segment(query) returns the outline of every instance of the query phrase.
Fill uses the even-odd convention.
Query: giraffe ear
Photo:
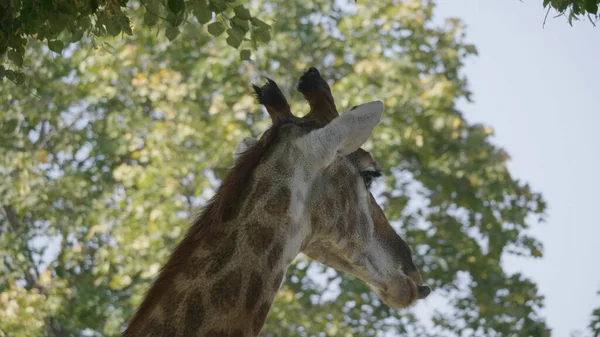
[[[374,101],[353,107],[334,119],[324,127],[313,131],[306,136],[300,139],[298,144],[301,150],[314,160],[315,163],[321,168],[328,167],[337,155],[347,155],[357,150],[368,138],[371,134],[374,128],[380,121],[384,106],[381,101]]]
[[[250,148],[258,143],[258,140],[255,139],[250,137],[246,137],[237,145],[235,149],[233,154],[234,160],[234,162],[245,152]]]

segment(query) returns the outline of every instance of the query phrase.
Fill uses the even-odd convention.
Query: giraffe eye
[[[370,170],[368,171],[363,171],[362,170],[361,175],[368,189],[371,185],[373,181],[377,178],[382,176],[382,172],[380,171]]]

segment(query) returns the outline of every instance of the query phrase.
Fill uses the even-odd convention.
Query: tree
[[[416,263],[447,309],[433,312],[433,330],[410,310],[395,311],[381,304],[363,283],[350,276],[333,271],[300,256],[289,271],[266,326],[264,336],[379,335],[384,331],[432,336],[545,336],[548,328],[538,313],[544,299],[526,275],[506,273],[499,262],[507,253],[536,258],[542,257],[542,244],[525,232],[532,222],[543,219],[545,207],[543,197],[509,174],[506,165],[509,154],[491,143],[492,128],[467,122],[456,107],[457,100],[470,98],[467,81],[461,73],[464,59],[476,53],[475,47],[466,42],[461,21],[450,18],[442,28],[432,24],[433,1],[376,2],[341,5],[327,0],[312,1],[254,0],[249,10],[263,13],[265,21],[273,23],[274,38],[245,61],[222,39],[213,39],[200,24],[191,22],[181,27],[181,38],[171,40],[146,29],[89,53],[94,44],[86,39],[74,44],[68,57],[56,58],[40,43],[33,40],[26,52],[25,84],[16,87],[7,82],[0,84],[0,171],[9,178],[0,182],[0,336],[87,335],[117,336],[175,243],[182,237],[192,216],[211,195],[232,160],[233,146],[245,136],[256,136],[268,126],[268,120],[251,95],[250,84],[266,74],[276,79],[289,98],[294,113],[308,112],[293,83],[308,66],[317,66],[331,85],[340,109],[377,98],[386,102],[386,118],[368,145],[388,176],[380,185],[378,198],[384,203],[386,213],[415,252]],[[144,17],[138,13],[131,18],[133,25],[142,24]]]

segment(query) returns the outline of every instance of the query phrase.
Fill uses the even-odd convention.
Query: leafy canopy
[[[342,5],[328,0],[254,0],[247,6],[252,13],[261,12],[266,22],[273,22],[273,40],[242,61],[238,51],[205,33],[208,27],[193,21],[177,27],[180,36],[176,39],[142,28],[137,34],[110,41],[113,47],[104,46],[105,38],[83,39],[70,46],[68,57],[57,58],[40,42],[32,39],[25,53],[24,84],[0,83],[0,171],[5,178],[0,183],[0,336],[60,336],[73,335],[118,336],[175,243],[182,238],[191,218],[212,194],[232,161],[233,148],[243,137],[260,135],[270,122],[251,95],[250,84],[264,75],[276,78],[292,104],[294,113],[308,112],[299,94],[293,90],[294,82],[309,66],[317,66],[331,85],[340,109],[378,98],[386,103],[386,117],[367,145],[387,173],[377,196],[395,227],[414,250],[416,262],[428,284],[433,285],[436,308],[429,317],[415,316],[413,310],[393,310],[381,304],[362,282],[300,256],[291,267],[264,329],[265,336],[379,336],[384,332],[425,336],[546,336],[549,329],[539,311],[545,303],[535,284],[523,274],[506,272],[500,263],[508,254],[537,259],[542,256],[542,243],[527,234],[529,226],[543,218],[546,206],[542,196],[511,175],[506,166],[509,155],[491,142],[492,128],[467,122],[456,106],[458,101],[471,98],[462,70],[464,60],[477,52],[474,46],[467,43],[461,21],[449,18],[442,27],[433,24],[434,1],[373,2]],[[148,18],[144,10],[130,15],[132,26],[143,25]]]
[[[191,22],[207,26],[206,33],[218,37],[224,34],[228,45],[237,49],[242,48],[239,55],[242,60],[249,60],[252,49],[256,50],[257,46],[270,41],[272,32],[270,25],[258,17],[269,16],[270,8],[263,14],[265,8],[255,7],[251,9],[253,1],[231,0],[46,0],[41,2],[22,0],[5,0],[0,3],[0,32],[0,58],[4,65],[0,64],[0,81],[5,77],[18,84],[24,82],[24,74],[21,70],[24,65],[25,50],[30,39],[44,42],[48,49],[60,55],[71,43],[95,41],[99,38],[109,36],[130,36],[135,32],[150,29],[162,34],[170,40],[176,39],[182,31],[182,24]],[[569,24],[574,19],[578,20],[583,16],[588,16],[593,23],[592,16],[598,19],[598,7],[600,0],[543,0],[543,7],[553,8],[562,14],[568,14]],[[143,16],[143,20],[136,25],[131,24],[133,16]]]
[[[271,29],[269,24],[254,16],[246,6],[233,0],[76,0],[72,1],[60,0],[50,0],[41,2],[17,0],[7,0],[0,3],[0,52],[0,56],[4,64],[6,57],[16,69],[8,69],[0,64],[0,80],[5,77],[14,82],[21,83],[24,79],[24,75],[20,70],[24,64],[25,49],[30,39],[44,41],[50,51],[60,54],[70,44],[82,41],[95,43],[101,37],[133,36],[133,27],[138,31],[149,29],[162,34],[171,41],[178,37],[182,29],[182,24],[191,22],[206,25],[206,32],[215,37],[225,34],[227,44],[234,48],[244,47],[240,52],[240,58],[248,60],[251,48],[256,49],[258,45],[269,42],[271,38]],[[142,16],[143,20],[134,25],[131,19],[135,16]]]

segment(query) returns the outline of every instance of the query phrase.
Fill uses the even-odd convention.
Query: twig
[[[45,141],[45,139],[47,135],[47,131],[46,126],[49,121],[45,119],[44,119],[41,124],[40,133],[39,137],[36,143],[38,149],[42,149],[41,148],[40,144]]]
[[[596,23],[594,22],[590,13],[588,13],[588,18],[594,27],[596,27]]]
[[[551,7],[550,5],[548,8],[548,10],[546,14],[544,19],[542,28],[545,28],[546,21],[550,11]]]

